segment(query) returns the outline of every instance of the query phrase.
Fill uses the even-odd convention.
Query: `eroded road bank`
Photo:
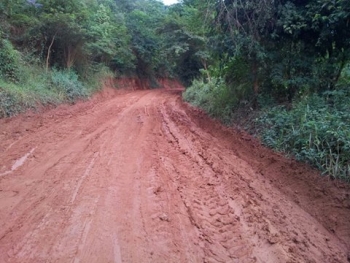
[[[0,121],[0,262],[348,262],[350,246],[350,208],[349,187],[320,177],[307,167],[265,149],[249,136],[223,127],[181,101],[181,90],[160,90],[127,92],[114,97],[113,92],[101,98],[72,106],[65,106],[40,114],[27,114],[11,119]]]

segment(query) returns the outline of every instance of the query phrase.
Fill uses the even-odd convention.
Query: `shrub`
[[[10,93],[0,89],[0,118],[8,117],[20,111],[21,110],[20,105],[19,103],[18,105],[18,101],[14,95]]]
[[[279,106],[266,109],[262,115],[256,120],[259,125],[263,127],[261,134],[262,139],[265,144],[280,151],[292,154],[299,160],[305,161],[311,164],[335,178],[345,178],[350,181],[350,92],[346,90],[327,91],[321,95],[312,95],[294,103],[292,109],[288,111],[284,106]]]
[[[11,82],[0,77],[0,118],[12,116],[29,108],[35,108],[39,104],[51,104],[56,105],[63,102],[73,102],[78,99],[85,98],[99,87],[100,87],[102,79],[100,79],[107,75],[99,71],[91,75],[91,79],[89,83],[86,79],[84,83],[79,80],[77,74],[72,71],[62,71],[54,70],[48,73],[45,72],[42,67],[33,65],[31,66],[24,64],[21,67],[21,71],[23,76],[21,82]]]
[[[183,96],[184,100],[188,101],[194,105],[199,107],[206,111],[209,115],[213,117],[218,118],[227,123],[230,122],[233,108],[237,105],[237,100],[234,95],[232,91],[225,85],[224,81],[220,78],[213,78],[210,82],[205,82],[202,80],[194,80],[191,86],[184,92]]]
[[[51,74],[51,77],[52,85],[64,98],[70,102],[72,102],[77,99],[79,98],[83,98],[88,96],[88,94],[87,90],[81,81],[78,80],[78,76],[75,72],[71,70],[67,70],[63,71],[53,70]]]
[[[6,39],[0,39],[0,78],[13,82],[18,82],[20,79],[21,74],[20,73],[20,56],[19,52],[15,50],[11,42]]]
[[[103,64],[95,63],[94,64],[86,65],[83,67],[78,68],[78,72],[77,72],[80,77],[81,82],[84,83],[86,90],[89,95],[103,87],[102,83],[107,80],[115,78],[115,74],[111,71],[112,70]]]
[[[24,89],[16,83],[11,83],[5,82],[0,79],[0,118],[9,117],[29,108],[34,108],[37,100],[34,93],[28,89]]]

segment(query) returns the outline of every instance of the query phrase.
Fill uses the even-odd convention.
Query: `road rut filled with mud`
[[[350,253],[350,191],[347,185],[320,176],[307,166],[286,158],[263,147],[250,135],[224,127],[201,112],[182,102],[180,90],[169,89],[117,92],[107,89],[94,99],[71,106],[63,106],[40,113],[28,113],[9,119],[0,120],[0,262],[237,262],[349,262]]]

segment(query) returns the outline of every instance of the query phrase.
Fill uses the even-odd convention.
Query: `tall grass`
[[[315,94],[295,102],[290,111],[282,106],[266,108],[263,113],[256,121],[261,128],[261,138],[266,145],[283,152],[291,154],[298,159],[311,164],[332,177],[350,180],[350,92],[347,88],[341,90],[329,91],[319,95]]]
[[[0,118],[13,116],[30,108],[35,108],[38,104],[45,105],[49,104],[54,105],[62,103],[73,103],[78,99],[84,99],[100,88],[103,78],[112,75],[109,73],[98,72],[87,80],[80,80],[79,76],[73,71],[65,71],[53,70],[47,73],[39,68],[27,69],[27,77],[25,81],[18,82],[14,83],[0,78]]]
[[[102,80],[113,75],[109,69],[100,65],[92,66],[88,66],[79,74],[73,70],[64,70],[52,69],[46,72],[40,63],[31,57],[17,51],[12,47],[11,43],[6,40],[2,40],[0,44],[0,58],[3,59],[0,63],[0,118],[9,117],[30,108],[35,108],[38,104],[45,105],[50,104],[56,105],[60,103],[72,103],[78,99],[82,99],[86,98],[101,87]]]
[[[184,100],[185,100],[196,106],[201,108],[205,111],[211,116],[219,119],[228,124],[231,120],[233,109],[237,104],[237,99],[234,95],[231,89],[227,87],[222,79],[218,78],[212,78],[211,81],[207,82],[201,79],[199,80],[194,80],[191,86],[184,92],[183,96]]]

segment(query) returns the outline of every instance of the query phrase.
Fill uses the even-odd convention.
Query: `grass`
[[[338,90],[334,91],[329,91],[319,95],[315,94],[294,102],[290,111],[283,106],[267,107],[255,121],[260,128],[260,135],[264,143],[268,146],[280,151],[293,155],[297,159],[309,163],[334,178],[350,180],[350,94],[349,90]]]
[[[196,106],[203,109],[205,111],[212,117],[217,118],[227,124],[231,121],[233,109],[237,104],[237,100],[235,97],[233,92],[227,87],[222,79],[213,78],[211,81],[207,82],[200,80],[194,80],[191,86],[183,93],[183,97],[185,101],[187,101]]]
[[[334,178],[350,181],[350,92],[349,88],[350,78],[350,68],[347,75],[343,76],[336,90],[328,91],[321,94],[313,94],[297,99],[290,105],[278,105],[272,101],[271,95],[260,96],[258,100],[260,107],[259,111],[250,110],[246,115],[247,108],[243,104],[237,107],[241,101],[235,90],[228,88],[222,80],[217,79],[207,82],[200,80],[195,80],[192,84],[183,94],[183,98],[195,106],[200,107],[211,116],[219,119],[228,125],[237,119],[237,113],[242,119],[242,108],[244,112],[244,122],[248,123],[247,128],[257,136],[261,138],[264,144],[278,151],[283,152],[301,161],[308,163]]]
[[[98,70],[90,70],[89,78],[82,80],[76,72],[67,70],[59,70],[53,69],[46,73],[40,66],[33,66],[31,67],[23,65],[21,69],[22,75],[21,80],[14,82],[0,78],[0,118],[9,117],[15,115],[28,109],[33,109],[39,105],[57,105],[61,103],[72,103],[79,99],[85,99],[100,88],[102,80],[113,75],[103,67]]]

